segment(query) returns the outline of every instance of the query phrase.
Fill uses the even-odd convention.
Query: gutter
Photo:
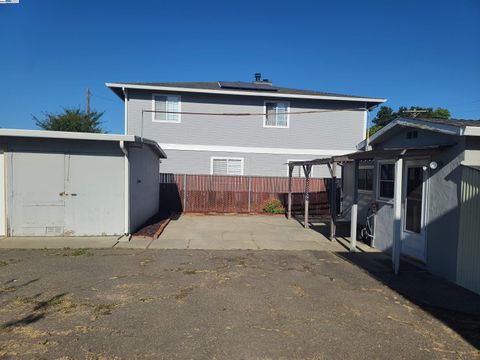
[[[130,166],[129,159],[128,154],[129,156],[128,150],[125,145],[125,143],[122,139],[119,143],[120,148],[124,154],[124,208],[125,206],[124,213],[124,233],[127,237],[130,233],[130,180],[129,182],[130,177],[129,175],[130,171],[129,170]]]

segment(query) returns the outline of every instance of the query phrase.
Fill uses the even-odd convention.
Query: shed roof
[[[382,98],[342,94],[310,90],[273,86],[269,89],[264,85],[257,88],[253,88],[252,83],[238,81],[222,82],[215,82],[122,82],[106,83],[106,86],[116,93],[120,98],[124,99],[123,89],[135,89],[158,90],[187,92],[204,93],[212,93],[228,95],[239,95],[252,96],[273,97],[294,98],[349,101],[367,102],[369,107],[385,102],[387,100]],[[222,86],[222,84],[234,84],[237,86]]]
[[[0,137],[17,137],[32,138],[55,139],[80,140],[97,141],[121,141],[133,143],[143,143],[149,146],[157,153],[160,158],[165,158],[167,157],[165,153],[158,143],[152,140],[138,137],[133,135],[113,134],[91,133],[71,132],[36,130],[12,129],[0,129]]]

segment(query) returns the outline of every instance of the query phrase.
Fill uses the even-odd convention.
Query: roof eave
[[[144,85],[121,83],[106,83],[107,88],[108,87],[123,99],[125,98],[119,94],[115,89],[131,89],[154,90],[197,93],[201,93],[225,95],[254,96],[268,97],[291,98],[322,100],[326,100],[347,101],[371,103],[368,108],[378,105],[387,101],[387,99],[379,98],[357,97],[341,96],[319,95],[292,94],[284,93],[269,93],[261,92],[261,93],[250,91],[225,90],[205,89],[182,87],[164,86]]]

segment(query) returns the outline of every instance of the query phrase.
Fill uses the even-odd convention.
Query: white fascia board
[[[125,88],[149,90],[171,91],[176,92],[204,93],[211,94],[230,95],[253,96],[287,98],[291,98],[325,100],[352,101],[359,102],[385,103],[387,99],[379,98],[356,97],[342,96],[314,95],[291,94],[285,93],[281,94],[277,93],[265,92],[237,91],[227,90],[203,89],[180,87],[157,86],[149,85],[125,84],[123,83],[106,83],[105,85],[110,88]]]
[[[69,132],[56,131],[36,130],[10,129],[0,129],[0,136],[11,137],[19,137],[42,138],[60,139],[79,140],[87,140],[110,141],[121,141],[132,142],[136,141],[135,136],[131,135],[111,134],[91,133]]]
[[[463,135],[468,136],[480,136],[480,127],[468,126],[467,126],[464,128]]]
[[[165,150],[195,151],[221,152],[240,153],[274,154],[303,155],[315,155],[334,156],[347,154],[356,151],[353,149],[338,150],[326,149],[309,149],[287,148],[276,148],[254,147],[228,146],[204,145],[178,144],[164,143],[160,143],[161,148]]]

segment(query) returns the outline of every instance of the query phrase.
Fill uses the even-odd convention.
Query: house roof
[[[166,154],[156,141],[151,140],[132,135],[114,134],[89,133],[73,132],[52,131],[40,130],[7,129],[0,129],[0,137],[13,137],[34,138],[55,139],[78,140],[101,141],[121,141],[135,143],[143,143],[149,146],[158,154],[160,158],[167,158]]]
[[[157,83],[153,82],[117,83],[106,83],[106,86],[116,93],[120,98],[124,99],[124,94],[123,89],[139,89],[169,91],[204,93],[212,93],[228,95],[259,96],[266,97],[300,98],[305,99],[332,100],[367,102],[369,107],[385,102],[387,99],[325,92],[274,86],[268,86],[269,83],[252,83],[236,81],[230,82],[218,81],[216,82],[165,82]]]
[[[411,118],[399,117],[394,120],[376,133],[369,139],[369,144],[374,144],[380,142],[390,135],[391,132],[401,127],[410,127],[432,131],[455,136],[480,136],[480,120],[450,119],[437,119],[415,118]],[[366,144],[364,139],[356,148],[362,148]]]

